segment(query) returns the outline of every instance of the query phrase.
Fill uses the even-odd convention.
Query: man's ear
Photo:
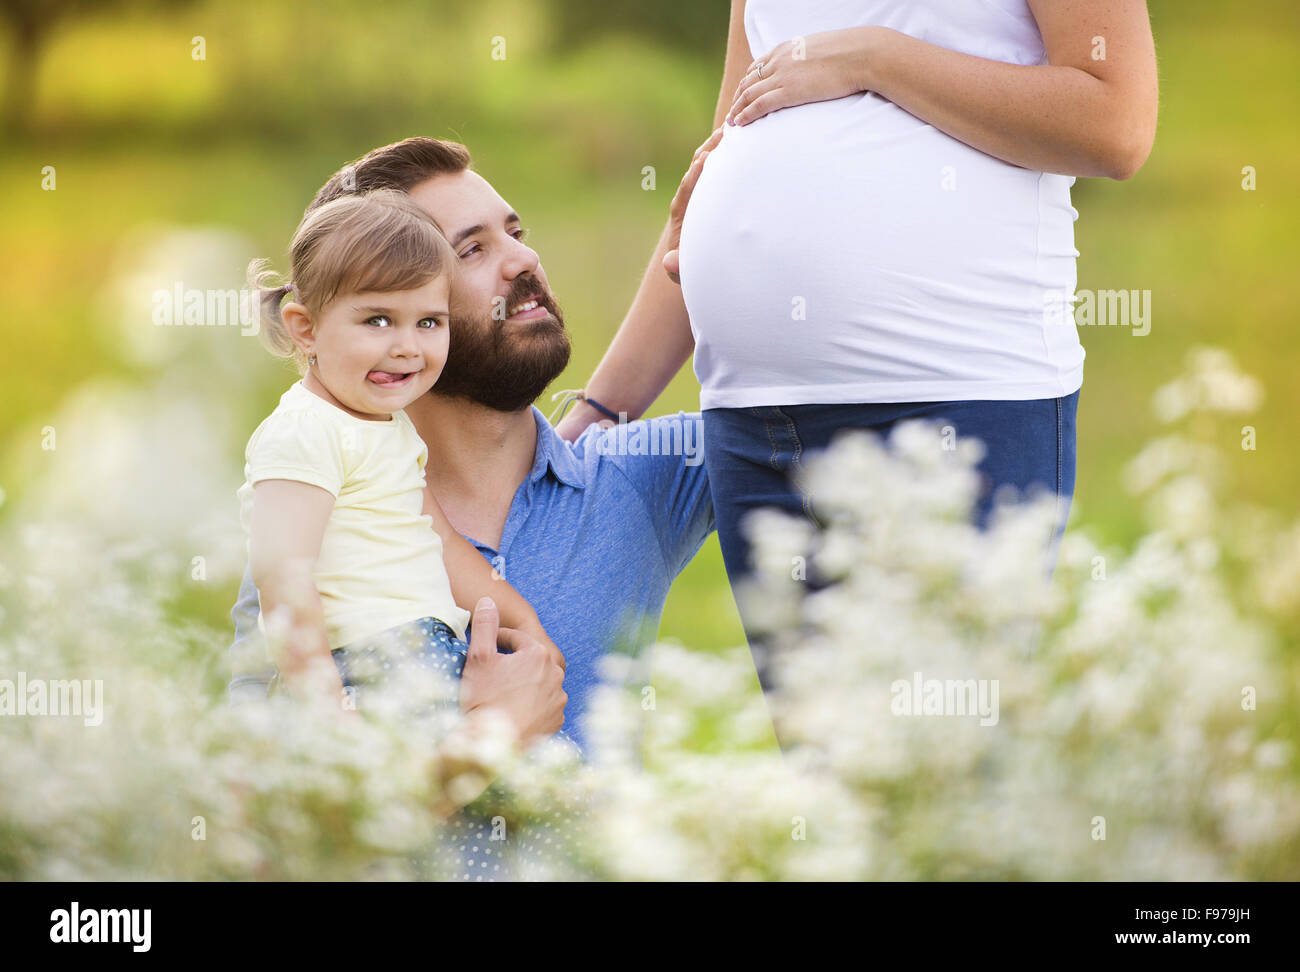
[[[306,307],[302,304],[297,302],[289,302],[281,307],[280,313],[288,334],[300,350],[305,354],[310,354],[314,346],[314,332],[315,326]]]

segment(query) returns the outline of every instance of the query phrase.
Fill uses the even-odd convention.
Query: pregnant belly
[[[683,294],[696,340],[696,369],[702,382],[781,384],[811,380],[851,383],[868,376],[889,380],[952,372],[954,356],[975,357],[968,366],[985,374],[1004,366],[979,356],[1021,354],[1017,347],[995,348],[1007,335],[990,332],[990,320],[1021,329],[1024,353],[1042,355],[1043,338],[1034,331],[1042,312],[1039,174],[1004,163],[956,141],[877,96],[869,94],[778,111],[744,128],[729,128],[708,159],[686,212],[680,247]]]

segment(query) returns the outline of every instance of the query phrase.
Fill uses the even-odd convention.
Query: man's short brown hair
[[[412,137],[370,151],[360,158],[344,166],[324,184],[308,207],[307,213],[342,196],[362,194],[378,189],[390,189],[405,192],[422,182],[437,175],[458,173],[470,169],[471,157],[467,148],[460,143],[425,137]]]

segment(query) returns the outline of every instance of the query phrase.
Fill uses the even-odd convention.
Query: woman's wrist
[[[876,26],[869,26],[854,29],[857,35],[854,39],[854,82],[859,90],[880,93],[885,77],[889,59],[893,53],[898,32],[888,28]]]

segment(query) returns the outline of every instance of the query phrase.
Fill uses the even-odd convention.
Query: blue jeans
[[[909,403],[824,404],[708,409],[703,412],[704,452],[724,562],[732,588],[752,570],[749,544],[739,525],[744,513],[756,508],[773,507],[818,522],[812,499],[795,488],[790,477],[812,453],[827,447],[838,431],[864,428],[887,439],[896,423],[909,419],[925,419],[953,426],[959,438],[973,437],[984,441],[985,455],[977,467],[984,482],[974,511],[977,525],[987,526],[998,488],[1009,485],[1023,494],[1038,486],[1058,496],[1058,524],[1046,561],[1051,563],[1068,515],[1075,479],[1075,431],[1078,391],[1062,398],[1016,401],[960,401]],[[763,688],[771,687],[759,652],[755,653]],[[754,646],[756,637],[746,622],[746,635]]]

